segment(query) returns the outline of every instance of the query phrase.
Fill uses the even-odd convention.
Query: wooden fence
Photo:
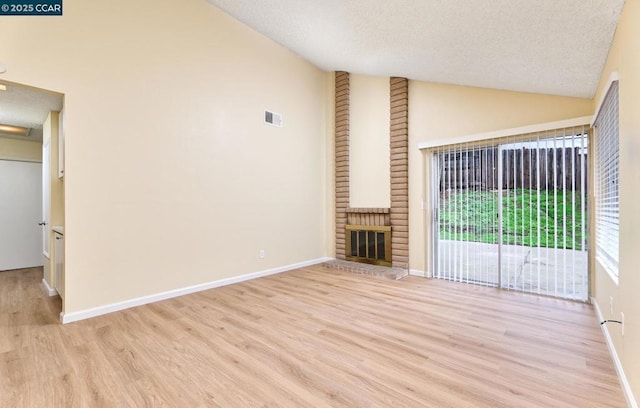
[[[587,188],[588,172],[586,151],[579,147],[566,148],[514,149],[502,150],[502,189],[509,189],[519,188],[549,190],[559,189],[580,191]],[[440,154],[440,191],[459,189],[498,190],[498,157],[499,151],[496,147],[477,150],[463,151]]]

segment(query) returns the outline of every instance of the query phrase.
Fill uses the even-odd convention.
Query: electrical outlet
[[[266,255],[265,252],[265,250],[259,250],[259,257],[260,259],[264,259]]]
[[[624,331],[625,319],[624,314],[625,313],[621,312],[621,319],[620,317],[621,324],[621,336],[625,337],[624,336]]]
[[[613,316],[614,305],[614,301],[613,296],[610,296],[610,316]]]

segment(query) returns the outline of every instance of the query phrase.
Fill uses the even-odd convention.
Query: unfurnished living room
[[[199,0],[26,1],[0,0],[0,369],[0,407],[638,407],[640,391],[640,187],[640,0],[299,1]]]

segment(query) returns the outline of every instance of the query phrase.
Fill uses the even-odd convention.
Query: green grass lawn
[[[580,192],[543,191],[518,189],[505,192],[502,199],[503,217],[503,243],[511,244],[582,250],[582,237],[583,231]],[[449,192],[447,197],[441,197],[440,202],[440,239],[446,239],[488,243],[498,243],[498,193],[482,191]],[[564,218],[567,222],[563,223]]]

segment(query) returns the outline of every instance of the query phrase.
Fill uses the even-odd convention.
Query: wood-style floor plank
[[[61,300],[44,296],[40,288],[41,268],[0,272],[0,407],[440,407],[626,407],[622,392],[592,306],[585,304],[470,285],[410,277],[400,281],[386,281],[315,266],[155,303],[63,326],[57,322]]]

